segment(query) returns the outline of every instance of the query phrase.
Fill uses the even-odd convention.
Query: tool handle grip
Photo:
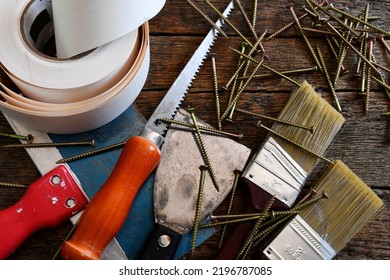
[[[78,181],[73,176],[73,175],[66,165],[60,165],[34,182],[28,187],[23,197],[15,204],[7,208],[0,211],[0,259],[5,259],[17,249],[30,235],[39,230],[58,226],[67,220],[76,213],[84,208],[88,201],[80,189]]]
[[[161,225],[157,224],[149,237],[145,247],[141,256],[141,259],[146,260],[172,260],[175,255],[181,239],[182,235],[165,227]]]
[[[61,255],[63,259],[100,259],[101,253],[107,245],[115,236],[122,226],[127,216],[133,201],[142,185],[158,164],[161,156],[159,148],[152,141],[140,136],[134,136],[128,140],[123,149],[117,163],[109,177],[105,183],[93,197],[81,216],[80,221],[71,239],[63,244],[61,251]]]

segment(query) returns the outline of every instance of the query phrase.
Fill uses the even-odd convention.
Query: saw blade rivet
[[[169,246],[171,242],[171,238],[167,235],[161,235],[158,240],[158,242],[159,246],[164,248]]]

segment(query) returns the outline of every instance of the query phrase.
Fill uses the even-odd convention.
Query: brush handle
[[[252,229],[254,222],[244,222],[236,226],[230,234],[225,242],[217,254],[216,259],[221,260],[232,260],[236,258],[240,250],[244,244]],[[265,206],[266,208],[267,203],[272,196],[271,196],[259,187],[241,178],[241,180],[244,184],[243,186],[249,195],[246,199],[246,204],[247,206],[246,213],[251,213],[260,212]]]
[[[5,259],[17,249],[29,236],[35,232],[45,228],[52,228],[58,226],[63,223],[76,213],[84,208],[88,201],[81,190],[78,183],[71,172],[66,165],[60,165],[34,182],[28,187],[23,197],[17,203],[6,209],[0,211],[0,259]]]
[[[71,239],[63,244],[61,254],[63,259],[100,259],[101,253],[107,245],[115,236],[122,226],[127,216],[135,197],[143,183],[157,166],[161,157],[159,147],[146,138],[139,136],[134,136],[127,141],[112,173],[104,184],[92,199],[81,216],[80,221]]]

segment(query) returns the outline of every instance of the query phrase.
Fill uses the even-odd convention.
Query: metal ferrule
[[[145,138],[151,141],[156,145],[159,147],[161,147],[162,143],[164,142],[164,138],[158,133],[152,130],[145,127],[142,131],[140,135],[140,136]]]
[[[336,254],[332,247],[298,215],[277,235],[277,237],[263,250],[263,254],[270,260],[331,260]]]
[[[246,181],[252,183],[265,191],[290,208],[295,201],[304,185],[308,175],[281,146],[270,136],[265,143],[252,159],[244,171],[242,177],[246,179]]]

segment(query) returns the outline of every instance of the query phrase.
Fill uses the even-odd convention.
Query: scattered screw
[[[81,159],[95,155],[111,150],[123,147],[126,143],[126,141],[122,142],[114,144],[97,149],[89,151],[69,157],[61,159],[56,162],[56,164],[65,163]]]
[[[293,4],[290,4],[286,6],[290,11],[301,34],[306,44],[309,49],[311,55],[320,72],[322,72],[322,68],[320,63],[309,41],[304,32],[300,23],[299,19],[296,14],[293,7]]]
[[[213,76],[213,80],[215,96],[216,109],[217,115],[217,121],[218,129],[221,130],[222,128],[221,124],[220,107],[219,95],[218,88],[217,72],[216,61],[216,55],[215,53],[211,53],[210,55],[211,59]]]
[[[4,182],[0,182],[0,187],[4,187],[17,188],[26,188],[29,186],[25,185],[16,183]]]
[[[27,143],[15,144],[3,145],[2,148],[38,148],[57,147],[76,146],[83,145],[96,146],[96,144],[95,140],[91,140],[92,141],[67,142],[57,142],[37,143]]]
[[[337,109],[340,113],[342,111],[336,92],[331,80],[321,52],[320,48],[318,47],[317,46],[317,51],[320,62],[321,62],[323,71],[327,81],[329,87],[333,96],[333,98]]]
[[[188,110],[191,116],[192,122],[193,120],[194,127],[196,130],[197,139],[198,139],[203,157],[204,157],[205,162],[208,167],[209,173],[213,183],[216,190],[219,191],[219,188],[215,174],[214,169],[211,163],[211,161],[204,142],[203,137],[200,131],[194,112],[194,108],[191,108]]]
[[[317,154],[301,145],[298,143],[288,138],[273,130],[267,127],[262,124],[260,124],[260,126],[273,134],[292,144],[293,144],[302,149],[310,154],[311,154],[328,163],[333,164],[333,161],[330,160],[326,158],[321,155]]]
[[[205,1],[211,8],[212,9],[223,19],[225,23],[229,25],[236,33],[239,36],[247,43],[252,47],[253,47],[253,45],[238,29],[222,14],[210,1],[206,0]]]
[[[280,123],[293,126],[299,128],[307,130],[311,132],[312,133],[314,133],[314,127],[312,126],[310,127],[284,120],[263,115],[239,108],[239,109],[236,110],[242,113],[250,115],[263,119],[265,119]]]
[[[186,0],[198,13],[204,17],[204,19],[210,23],[213,27],[225,37],[228,37],[224,31],[209,18],[205,13],[190,0]]]
[[[0,137],[5,137],[17,139],[27,141],[27,143],[32,143],[34,138],[31,134],[25,135],[27,136],[23,135],[12,134],[6,133],[1,133],[0,131]]]
[[[198,193],[197,204],[195,215],[193,233],[192,240],[192,244],[191,249],[192,247],[192,253],[193,253],[196,247],[197,234],[198,234],[200,219],[202,201],[203,197],[203,193],[205,178],[206,172],[208,169],[208,167],[203,165],[200,168],[201,173]]]
[[[238,182],[239,179],[242,173],[241,171],[236,169],[235,171],[234,169],[234,178],[232,190],[227,212],[227,214],[228,216],[231,212],[235,196],[236,189]],[[227,225],[224,225],[219,242],[219,246],[217,247],[221,248],[227,228]]]

